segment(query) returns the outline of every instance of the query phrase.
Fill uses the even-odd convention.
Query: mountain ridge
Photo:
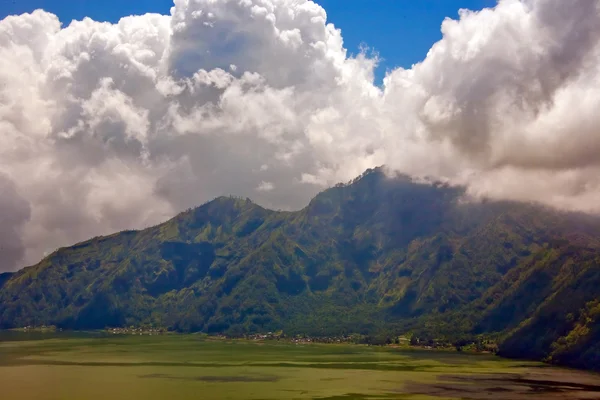
[[[467,334],[487,334],[501,337],[500,354],[547,360],[563,364],[592,368],[600,350],[592,344],[600,335],[597,328],[600,275],[598,251],[600,247],[600,220],[594,216],[561,212],[530,204],[494,201],[464,202],[464,189],[437,182],[416,182],[406,176],[390,177],[381,168],[369,170],[351,182],[324,190],[299,211],[272,211],[243,198],[221,196],[198,207],[183,212],[161,224],[138,231],[125,231],[95,238],[56,250],[37,264],[9,275],[0,275],[0,328],[47,324],[69,329],[99,329],[108,326],[151,324],[181,331],[236,334],[279,330],[316,335],[387,332],[449,337]]]

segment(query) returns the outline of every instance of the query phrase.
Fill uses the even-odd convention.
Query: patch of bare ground
[[[578,371],[552,369],[542,371],[534,371],[518,374],[441,375],[435,383],[408,382],[401,392],[447,398],[457,398],[471,400],[522,400],[545,399],[558,399],[581,400],[600,399],[600,375]]]

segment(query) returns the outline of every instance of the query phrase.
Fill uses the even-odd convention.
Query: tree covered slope
[[[600,224],[595,217],[561,213],[531,205],[505,202],[467,202],[462,189],[439,184],[416,183],[406,177],[387,178],[380,169],[370,170],[348,185],[339,185],[317,195],[306,208],[296,212],[277,212],[265,209],[246,199],[221,197],[155,227],[100,237],[55,252],[36,265],[10,275],[0,275],[0,328],[47,324],[74,329],[89,329],[128,325],[152,324],[182,331],[226,332],[231,334],[282,329],[290,333],[327,334],[420,330],[441,335],[495,333],[504,339],[500,351],[506,355],[532,357],[586,367],[598,365],[600,274],[598,253]]]

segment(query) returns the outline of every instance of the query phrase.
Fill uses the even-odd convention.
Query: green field
[[[597,398],[596,376],[547,367],[541,364],[507,360],[488,355],[475,355],[436,351],[416,351],[354,345],[297,345],[288,343],[208,340],[192,335],[144,336],[124,336],[37,334],[0,334],[0,386],[2,399],[40,400],[59,399],[240,399],[420,399],[465,398],[469,399],[574,398],[573,393],[584,394],[589,398]]]

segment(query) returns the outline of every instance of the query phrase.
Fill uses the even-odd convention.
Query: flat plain
[[[258,342],[230,340],[208,340],[196,335],[165,335],[145,336],[0,333],[0,384],[2,399],[39,400],[78,399],[204,399],[258,400],[325,399],[334,400],[369,399],[600,399],[600,377],[594,374],[551,367],[541,363],[510,360],[488,355],[341,344],[295,344],[287,342]]]

